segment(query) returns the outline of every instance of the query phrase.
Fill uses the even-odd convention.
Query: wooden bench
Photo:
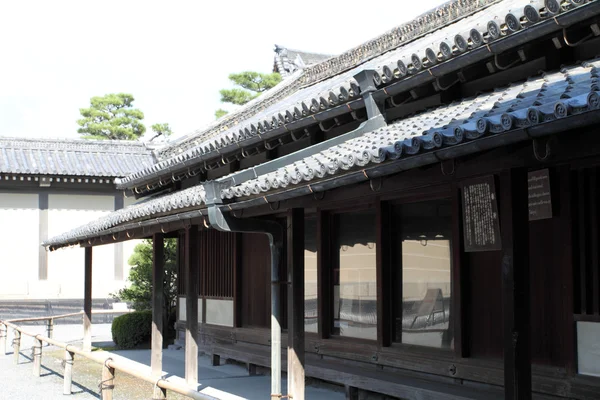
[[[503,390],[499,387],[497,390],[468,387],[462,385],[406,376],[401,373],[389,372],[373,368],[362,368],[331,360],[312,358],[307,354],[305,369],[306,376],[342,385],[346,388],[346,398],[352,400],[358,399],[358,389],[362,389],[408,400],[504,400]],[[214,345],[213,350],[213,365],[219,365],[221,357],[244,362],[248,365],[249,373],[256,374],[256,366],[269,367],[271,362],[270,349],[246,345],[237,344],[235,345]],[[287,370],[287,355],[283,351],[282,360],[282,369]]]

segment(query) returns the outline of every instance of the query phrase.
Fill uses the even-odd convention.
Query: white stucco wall
[[[52,237],[96,219],[114,210],[114,196],[86,195],[68,195],[50,194],[49,198],[48,225],[48,236]],[[84,262],[84,249],[73,247],[57,250],[48,254],[48,281],[60,285],[59,292],[55,297],[62,298],[83,298]],[[108,297],[110,292],[115,290],[114,279],[114,249],[112,244],[93,247],[93,285],[92,294],[94,298]]]
[[[24,194],[0,193],[0,252],[1,256],[0,261],[1,274],[0,285],[0,298],[17,299],[27,297],[30,291],[30,283],[37,280],[38,275],[39,243],[39,225],[38,194]]]

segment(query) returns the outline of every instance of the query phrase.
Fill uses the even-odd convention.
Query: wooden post
[[[500,211],[503,253],[502,262],[502,274],[504,329],[504,372],[505,400],[531,400],[531,361],[529,337],[529,247],[528,192],[527,171],[519,169],[514,170],[505,171],[501,176],[500,195]]]
[[[41,370],[42,348],[42,341],[36,337],[34,339],[34,344],[32,348],[33,356],[32,354],[33,360],[33,375],[39,377],[41,374]]]
[[[7,326],[2,323],[0,323],[0,355],[4,355],[6,354],[6,350],[7,330]]]
[[[288,395],[295,400],[304,400],[305,396],[305,334],[304,317],[305,313],[304,250],[305,245],[304,228],[304,209],[296,208],[291,210],[288,216],[287,243],[287,269],[289,285],[288,289]]]
[[[51,317],[48,321],[47,330],[47,337],[51,339],[53,338],[54,323],[54,319],[52,318]]]
[[[377,201],[376,230],[376,259],[377,289],[377,342],[379,348],[390,346],[392,341],[392,295],[393,291],[391,245],[391,212],[390,205],[385,202]]]
[[[329,255],[330,251],[330,214],[324,211],[318,211],[317,220],[317,272],[318,276],[317,287],[318,327],[319,338],[326,339],[330,337],[331,329],[332,300],[331,295],[332,288],[331,283],[331,269],[328,263],[330,259]]]
[[[83,327],[84,331],[83,346],[83,351],[91,351],[91,320],[92,316],[91,312],[92,308],[92,247],[85,247],[85,259],[84,282],[84,300]]]
[[[193,388],[197,390],[198,380],[198,309],[199,287],[199,236],[198,227],[193,225],[186,230],[185,252],[186,274],[187,279],[186,314],[185,359],[185,375],[186,383]]]
[[[152,376],[158,380],[162,375],[162,359],[163,337],[164,291],[164,235],[160,233],[153,234],[153,275],[152,308],[152,337],[151,362]],[[153,399],[166,399],[166,390],[155,385],[154,390]]]
[[[114,381],[115,373],[115,369],[108,366],[109,360],[106,360],[104,364],[102,369],[101,392],[102,400],[112,400],[113,398]]]
[[[72,392],[72,371],[74,360],[74,353],[67,350],[65,350],[65,361],[64,376],[63,395],[70,395]]]
[[[13,348],[13,357],[14,363],[16,366],[19,362],[20,352],[20,350],[21,332],[15,329],[14,331]]]

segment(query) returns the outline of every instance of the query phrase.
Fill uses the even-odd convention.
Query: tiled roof
[[[329,179],[342,177],[351,171],[362,170],[366,173],[371,168],[432,153],[495,135],[502,135],[520,128],[529,127],[588,112],[600,112],[600,59],[573,66],[485,94],[467,99],[404,119],[327,149],[300,161],[281,167],[276,171],[223,191],[220,196],[225,199],[232,199],[238,202],[254,196],[262,198]],[[96,221],[48,241],[46,245],[63,245],[100,234],[125,223],[151,219],[188,210],[201,208],[205,200],[204,187],[200,185],[185,190],[146,201],[112,213]]]
[[[306,52],[290,49],[275,44],[274,72],[278,72],[285,79],[298,70],[317,64],[332,57],[332,55],[320,54]]]
[[[142,142],[124,141],[108,141],[57,139],[29,139],[0,137],[0,173],[47,175],[93,176],[102,177],[122,177],[140,168],[152,165],[155,161],[150,149]]]
[[[410,59],[414,53],[421,60],[426,58],[426,50],[437,39],[436,47],[446,37],[452,44],[456,35],[468,33],[478,23],[483,26],[494,16],[507,11],[507,5],[518,15],[524,15],[523,7],[530,4],[528,0],[505,0],[500,3],[496,0],[451,0],[415,19],[342,54],[297,72],[274,88],[234,112],[158,151],[160,162],[150,168],[143,169],[118,181],[119,187],[132,187],[131,182],[136,182],[154,174],[164,173],[174,166],[190,160],[200,161],[212,158],[220,158],[224,152],[230,151],[278,128],[315,115],[325,110],[341,106],[359,98],[360,89],[353,77],[360,69],[371,68],[388,71],[390,64],[392,73],[396,73],[395,80],[406,79],[429,66],[426,62],[414,69],[408,64],[407,74],[402,75],[397,67],[398,61]],[[456,49],[450,57],[460,55],[478,46],[474,45],[464,49]],[[478,20],[456,21],[474,13],[478,16]],[[509,35],[513,31],[503,31],[501,37]],[[543,8],[543,0],[537,2]],[[426,34],[437,29],[434,33]]]

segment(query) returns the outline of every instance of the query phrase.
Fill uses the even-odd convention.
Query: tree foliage
[[[132,266],[130,270],[128,279],[130,286],[119,290],[113,297],[132,303],[134,309],[139,310],[144,310],[151,309],[152,291],[153,284],[152,279],[152,267],[153,261],[152,240],[145,240],[134,248],[134,252],[127,263]],[[177,295],[176,279],[177,277],[177,239],[165,239],[164,257],[165,264],[164,281],[163,279],[164,294],[163,292],[165,316],[170,315],[173,311],[176,303]]]
[[[167,137],[171,135],[172,134],[172,130],[168,123],[156,123],[151,126],[152,131],[156,134],[153,138],[155,138],[159,136]]]
[[[218,119],[227,114],[228,112],[228,111],[221,108],[215,111],[215,117]]]
[[[80,113],[82,118],[77,121],[80,127],[77,131],[86,139],[109,140],[136,140],[144,133],[146,129],[142,122],[144,115],[139,109],[135,109],[132,105],[134,98],[131,94],[121,93],[110,94],[100,97],[92,97],[90,101],[90,108],[80,108]]]
[[[238,87],[230,89],[224,89],[220,90],[221,102],[237,105],[243,105],[257,97],[262,93],[277,85],[282,79],[280,73],[262,73],[251,71],[246,71],[239,73],[233,73],[229,75],[229,80]],[[219,118],[226,114],[226,110],[220,109],[215,112],[215,116]]]

